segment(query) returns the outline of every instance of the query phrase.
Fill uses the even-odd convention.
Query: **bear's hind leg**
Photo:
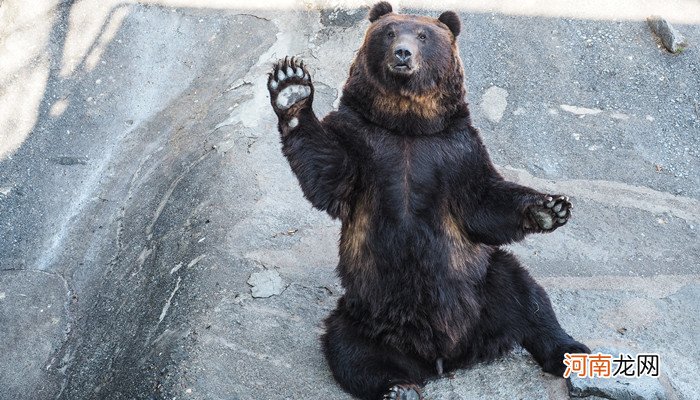
[[[590,353],[588,347],[574,339],[564,331],[558,322],[550,301],[545,291],[520,264],[514,256],[502,250],[497,250],[492,257],[484,288],[486,299],[483,315],[489,317],[481,323],[485,330],[481,333],[496,337],[495,332],[511,332],[513,339],[522,345],[540,365],[544,371],[561,377],[565,371],[564,353]]]
[[[326,332],[322,338],[324,352],[328,363],[335,378],[342,388],[361,399],[374,400],[388,399],[395,400],[423,400],[420,390],[420,386],[429,373],[425,366],[419,361],[386,347],[373,343],[368,339],[358,335],[351,321],[337,309],[326,319]]]
[[[536,310],[539,306],[539,311],[533,312],[531,319],[532,328],[522,340],[521,344],[533,357],[540,365],[544,371],[556,376],[562,377],[566,368],[563,362],[565,353],[590,353],[590,349],[585,345],[575,340],[562,329],[557,320],[548,297],[543,288],[538,285],[533,290],[531,301]]]

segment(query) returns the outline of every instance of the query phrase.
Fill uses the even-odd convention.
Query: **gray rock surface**
[[[284,289],[284,283],[278,272],[274,270],[266,270],[264,271],[252,273],[247,282],[251,287],[251,294],[253,298],[265,298],[280,294]]]
[[[677,53],[683,51],[688,44],[686,38],[666,20],[659,16],[652,16],[647,19],[647,22],[652,30],[659,38],[666,49],[672,53]]]
[[[496,123],[500,122],[507,107],[507,100],[508,92],[505,90],[496,86],[492,86],[485,91],[481,99],[481,103],[480,105],[486,118],[491,122]]]
[[[102,0],[28,2],[0,1],[0,359],[0,399],[349,399],[334,383],[318,347],[323,321],[342,293],[335,274],[339,224],[309,206],[283,157],[264,82],[272,62],[288,54],[306,59],[316,84],[315,109],[322,116],[334,107],[365,28],[367,7],[296,1],[272,5],[220,0],[149,0],[138,3]],[[553,234],[534,236],[510,247],[548,291],[564,328],[590,346],[616,346],[660,354],[668,392],[680,399],[698,399],[700,287],[700,160],[700,53],[690,45],[679,58],[661,55],[643,19],[659,7],[693,43],[700,43],[700,5],[652,0],[619,9],[565,3],[498,2],[477,1],[454,4],[464,23],[459,39],[473,117],[504,176],[540,190],[570,195],[575,207],[572,221]],[[566,381],[542,374],[526,352],[519,352],[428,384],[430,399],[566,399]],[[278,272],[287,289],[269,298],[253,298],[247,280],[262,267]],[[509,94],[490,119],[479,104],[491,86]],[[413,11],[436,16],[447,6],[425,2]]]
[[[461,400],[480,399],[564,399],[568,397],[565,381],[542,372],[535,361],[525,351],[520,349],[498,361],[473,368],[456,372],[453,377],[442,378],[431,382],[425,387],[425,394],[428,399]]]
[[[647,376],[635,378],[623,378],[619,377],[613,378],[577,378],[571,379],[570,394],[575,398],[589,398],[589,396],[595,396],[606,399],[627,400],[665,400],[676,396],[671,397],[667,394],[665,389],[657,379]]]

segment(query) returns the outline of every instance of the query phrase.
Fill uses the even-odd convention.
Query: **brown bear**
[[[333,375],[345,390],[363,399],[421,399],[421,384],[450,370],[497,357],[520,343],[547,372],[562,376],[564,353],[590,352],[587,347],[571,338],[559,325],[546,293],[512,255],[498,246],[523,239],[527,233],[552,231],[568,222],[571,206],[568,197],[546,194],[504,180],[494,167],[476,129],[472,126],[465,96],[463,69],[456,42],[461,23],[455,12],[444,12],[437,18],[394,14],[389,4],[381,1],[369,10],[371,24],[350,70],[338,109],[319,121],[312,110],[314,89],[308,70],[293,58],[280,61],[268,78],[272,106],[278,117],[283,151],[307,199],[319,209],[342,221],[338,273],[345,291],[331,315],[325,321],[326,331],[322,338],[323,350]]]

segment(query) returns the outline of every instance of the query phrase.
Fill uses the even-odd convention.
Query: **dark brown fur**
[[[362,399],[378,399],[389,391],[399,398],[418,396],[418,385],[441,372],[495,357],[521,343],[547,372],[561,375],[563,352],[588,352],[586,346],[575,341],[560,328],[546,294],[514,257],[498,246],[522,239],[527,233],[551,231],[567,222],[570,205],[565,197],[550,196],[504,180],[496,171],[476,129],[472,127],[466,102],[462,67],[455,38],[461,29],[457,15],[447,11],[439,19],[393,14],[388,3],[378,3],[369,14],[373,22],[351,67],[338,110],[319,121],[312,111],[313,88],[306,70],[288,58],[276,66],[270,78],[271,101],[278,117],[284,152],[306,196],[315,207],[342,221],[338,274],[346,291],[327,320],[323,348],[331,370],[342,387]],[[285,100],[291,85],[310,88],[310,94],[284,110],[276,102],[280,95]],[[551,227],[543,227],[538,223],[549,218]]]

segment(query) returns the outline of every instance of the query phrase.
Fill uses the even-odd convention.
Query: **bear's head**
[[[459,56],[456,40],[461,28],[459,17],[452,11],[443,12],[438,18],[393,13],[390,3],[381,2],[374,5],[369,12],[370,25],[350,71],[350,76],[344,89],[344,100],[354,108],[358,108],[375,123],[388,129],[410,133],[430,133],[443,128],[446,120],[460,110],[465,109],[464,98],[463,69]]]

